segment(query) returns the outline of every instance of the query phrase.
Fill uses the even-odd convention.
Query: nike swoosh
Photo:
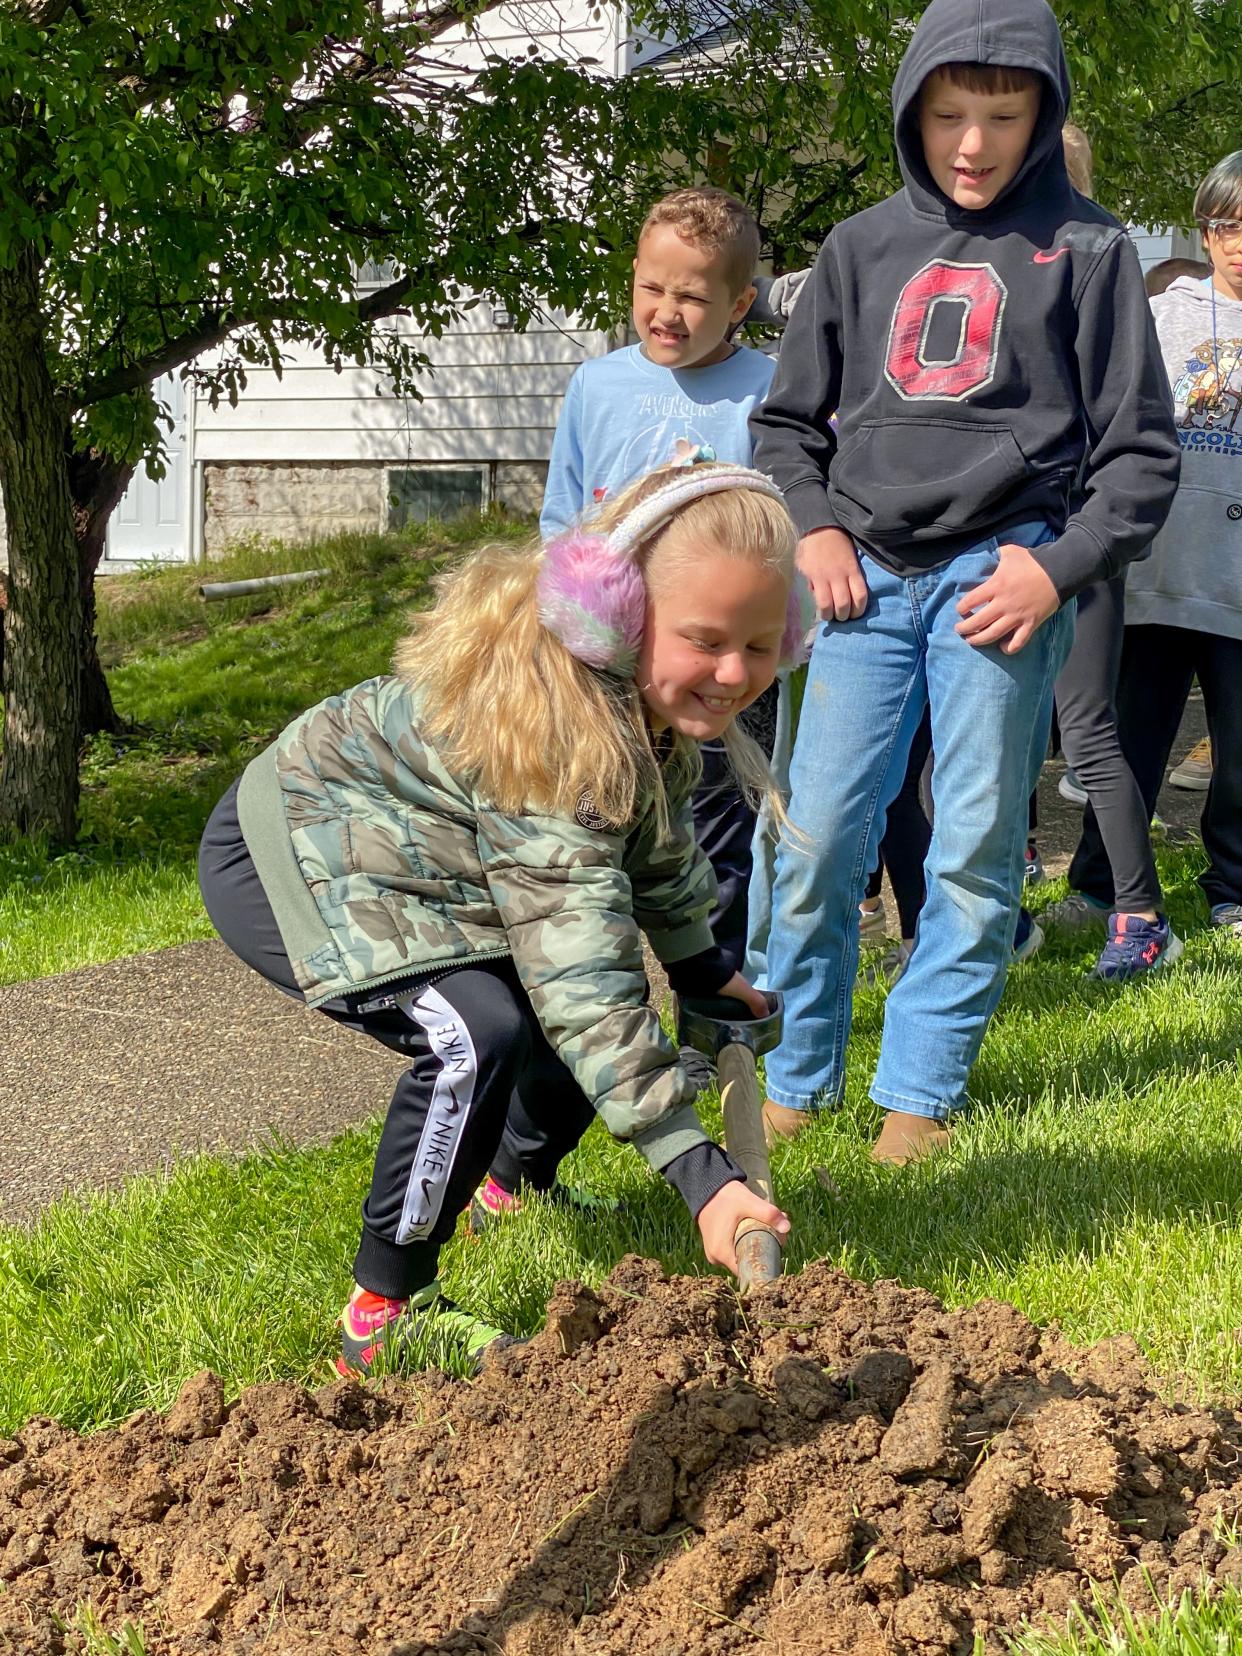
[[[451,1107],[445,1105],[445,1113],[453,1117],[461,1111],[461,1102],[457,1096],[455,1091],[451,1086],[447,1088],[449,1098],[453,1101]]]
[[[1045,264],[1053,262],[1062,255],[1071,251],[1067,244],[1049,251],[1037,250],[1033,255],[1033,263]]]

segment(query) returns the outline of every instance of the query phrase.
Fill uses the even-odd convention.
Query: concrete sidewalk
[[[317,1143],[385,1108],[402,1065],[399,1057],[270,988],[217,941],[195,943],[0,989],[0,1221],[25,1222],[61,1193],[78,1186],[115,1186],[131,1173],[164,1170],[178,1155],[197,1150],[239,1151],[279,1135],[297,1143]]]

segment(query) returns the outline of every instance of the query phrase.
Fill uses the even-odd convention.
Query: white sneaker
[[[862,968],[859,975],[864,982],[872,985],[887,984],[891,989],[903,975],[913,952],[913,941],[902,940],[887,949],[879,959]]]

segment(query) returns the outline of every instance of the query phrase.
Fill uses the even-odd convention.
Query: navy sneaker
[[[1183,952],[1183,943],[1172,931],[1166,917],[1152,922],[1135,915],[1125,915],[1113,912],[1109,917],[1109,937],[1091,975],[1109,981],[1126,981],[1144,973],[1173,963]]]
[[[1045,941],[1045,935],[1030,913],[1023,907],[1020,911],[1013,944],[1012,960],[1015,964],[1030,958],[1042,947]]]

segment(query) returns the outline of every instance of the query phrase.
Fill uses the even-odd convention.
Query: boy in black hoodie
[[[756,463],[780,484],[802,536],[799,558],[824,620],[814,646],[791,773],[793,837],[779,853],[768,983],[786,994],[786,1038],[768,1062],[768,1128],[791,1135],[816,1103],[840,1099],[857,951],[859,900],[923,710],[931,704],[936,825],[926,865],[928,893],[909,967],[890,995],[872,1098],[888,1113],[873,1155],[897,1163],[941,1145],[1003,986],[1019,904],[1029,796],[1047,742],[1053,682],[1072,640],[1074,594],[1115,574],[1147,547],[1166,516],[1177,482],[1180,452],[1137,256],[1121,225],[1068,184],[1061,138],[1071,88],[1057,24],[1045,0],[931,0],[893,84],[895,130],[905,189],[833,229],[792,314],[769,399],[753,417]]]

